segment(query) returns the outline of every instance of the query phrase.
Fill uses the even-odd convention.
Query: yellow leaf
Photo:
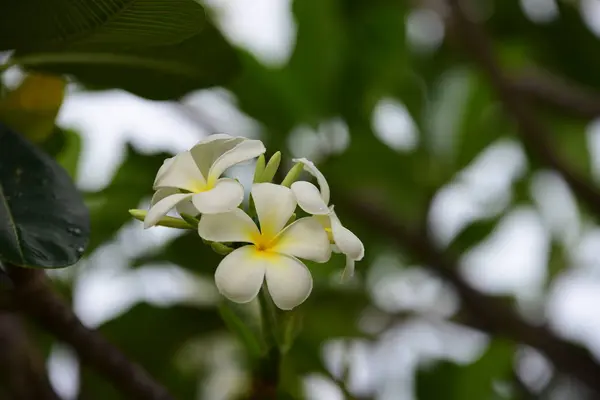
[[[0,102],[0,120],[32,141],[38,143],[42,142],[52,134],[56,117],[63,101],[66,82],[60,76],[41,74],[29,74],[18,88],[8,93]]]

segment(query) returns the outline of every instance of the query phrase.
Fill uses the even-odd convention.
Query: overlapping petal
[[[298,181],[291,184],[291,189],[300,207],[307,213],[315,215],[325,215],[329,213],[328,205],[324,201],[318,188],[310,182],[302,181]]]
[[[340,251],[355,260],[360,261],[364,256],[364,245],[356,235],[342,225],[336,214],[332,211],[330,216],[332,235],[336,244]]]
[[[266,237],[273,237],[279,233],[284,227],[292,215],[296,207],[296,201],[292,192],[289,188],[283,186],[270,183],[259,183],[253,185],[252,192],[252,196],[260,225],[262,234]]]
[[[242,137],[235,137],[225,134],[214,134],[204,139],[191,148],[190,152],[202,174],[208,179],[208,175],[211,167],[216,160],[223,154],[233,148],[238,144],[246,139]]]
[[[194,194],[192,201],[195,208],[202,214],[212,214],[228,212],[238,207],[244,199],[244,189],[242,185],[235,180],[227,178],[222,178],[217,181],[215,186],[210,190]]]
[[[220,214],[211,214],[203,215],[198,226],[198,233],[203,239],[216,242],[245,242],[252,243],[260,233],[256,225],[248,215],[242,209],[234,209],[233,211]]]
[[[327,262],[331,256],[331,248],[327,234],[320,223],[314,217],[306,217],[296,221],[284,229],[278,236],[274,245],[270,250],[279,253],[319,262]]]
[[[172,158],[171,161],[166,161],[163,165],[164,169],[159,170],[155,184],[155,189],[164,188],[168,187],[181,189],[193,192],[203,189],[206,184],[205,178],[200,171],[189,151],[185,151]]]
[[[305,158],[299,158],[297,159],[293,159],[293,162],[297,162],[304,165],[304,169],[316,178],[319,185],[319,189],[321,194],[322,199],[325,204],[329,204],[330,198],[330,189],[327,181],[324,176],[312,162]]]
[[[214,162],[210,168],[207,179],[209,183],[217,180],[225,171],[227,169],[237,164],[251,159],[257,157],[266,151],[264,144],[259,140],[251,140],[245,139],[238,143],[234,147],[220,155]]]
[[[179,193],[167,196],[156,202],[149,210],[144,220],[144,227],[148,228],[153,226],[172,209],[178,204],[192,197],[194,193]]]
[[[273,301],[277,307],[283,310],[291,310],[306,300],[312,291],[313,283],[311,274],[307,267],[300,261],[292,257],[280,255],[266,258],[266,280],[268,289]]]
[[[223,259],[219,265],[215,273],[215,282],[219,292],[229,299],[238,303],[246,303],[255,298],[259,291],[264,280],[266,265],[264,258],[256,255],[256,249],[252,246],[244,246],[232,252]]]

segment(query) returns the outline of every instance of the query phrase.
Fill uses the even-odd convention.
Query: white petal
[[[186,151],[177,155],[166,169],[156,181],[155,188],[166,188],[166,187],[183,189],[192,192],[200,191],[206,184],[204,177],[195,162],[190,152]]]
[[[259,140],[243,140],[234,147],[223,154],[212,164],[207,180],[210,182],[214,181],[222,175],[224,171],[234,165],[251,159],[257,157],[266,151],[264,144]]]
[[[155,205],[157,203],[161,200],[171,195],[179,193],[179,190],[174,188],[161,188],[156,191],[153,196],[151,200],[151,206]]]
[[[223,134],[214,134],[196,144],[190,151],[191,154],[203,175],[208,178],[209,171],[214,162],[222,155],[236,146],[243,141],[248,139],[242,138],[235,138],[229,135]]]
[[[199,215],[200,213],[193,204],[192,200],[193,196],[192,198],[186,200],[178,204],[176,207],[177,212],[181,215],[182,214],[186,214],[195,217]]]
[[[322,198],[318,188],[311,183],[304,181],[298,181],[291,184],[291,189],[295,196],[299,206],[307,213],[315,215],[324,215],[329,213],[329,208]]]
[[[364,257],[364,245],[356,235],[342,225],[334,211],[332,211],[330,215],[332,234],[335,243],[341,252],[354,260],[359,261]]]
[[[212,214],[228,212],[238,207],[244,199],[244,190],[242,185],[238,182],[232,179],[225,178],[218,180],[213,189],[203,192],[195,194],[192,198],[193,205],[201,214]]]
[[[346,257],[346,263],[345,268],[342,274],[342,281],[346,281],[354,276],[355,266],[355,260],[349,257]]]
[[[277,240],[276,244],[270,249],[271,251],[314,261],[319,262],[324,262],[328,261],[331,255],[331,246],[326,232],[321,224],[315,218],[309,217],[299,219],[283,230]]]
[[[233,211],[219,214],[206,214],[201,217],[198,227],[198,233],[203,239],[216,242],[253,242],[260,234],[256,225],[248,215],[242,209],[234,209]]]
[[[293,159],[293,162],[298,162],[304,164],[304,169],[316,178],[319,185],[320,189],[321,196],[325,204],[329,204],[330,198],[330,189],[328,184],[324,176],[317,168],[314,163],[310,161],[305,158],[301,158],[297,159]]]
[[[171,195],[164,198],[159,201],[150,208],[144,220],[144,228],[148,228],[155,225],[160,219],[164,216],[179,203],[194,195],[190,193],[180,193]]]
[[[220,293],[230,300],[239,303],[247,303],[256,297],[262,285],[265,274],[265,263],[262,257],[256,257],[256,251],[254,246],[244,246],[232,252],[223,259],[217,268],[215,275],[215,283]]]
[[[164,160],[163,163],[159,169],[156,176],[155,180],[152,187],[156,187],[157,183],[162,177],[170,167],[171,167],[175,157],[171,157]]]
[[[283,228],[292,215],[296,207],[296,201],[290,188],[270,183],[258,183],[253,185],[252,190],[252,196],[260,225],[261,233],[268,238],[273,237],[279,233]]]
[[[313,284],[310,272],[304,264],[295,258],[281,255],[276,257],[271,256],[267,259],[269,263],[266,269],[266,280],[269,292],[276,306],[283,310],[291,310],[306,300],[312,291]]]

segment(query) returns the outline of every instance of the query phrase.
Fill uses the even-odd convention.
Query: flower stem
[[[278,331],[276,311],[274,307],[266,286],[264,284],[259,294],[259,302],[261,310],[261,316],[263,333],[266,343],[269,348],[278,346]]]
[[[279,383],[282,356],[279,344],[278,325],[276,311],[268,292],[266,285],[264,285],[259,294],[259,302],[261,310],[262,329],[267,348],[266,354],[261,358],[253,386],[255,386],[252,391],[262,393],[259,398],[264,399],[276,399]]]

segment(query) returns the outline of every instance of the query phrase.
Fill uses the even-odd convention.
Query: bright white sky
[[[600,315],[596,312],[600,299],[600,229],[582,225],[574,202],[563,182],[551,173],[540,174],[532,188],[540,210],[524,207],[511,211],[489,241],[465,256],[465,274],[474,285],[491,293],[515,294],[524,315],[539,315],[541,286],[546,278],[546,256],[550,232],[573,247],[573,268],[556,282],[550,292],[545,312],[553,325],[565,335],[587,344],[600,356]],[[414,365],[424,358],[448,357],[468,362],[485,348],[485,337],[448,324],[437,322],[435,316],[451,315],[457,304],[452,292],[435,278],[418,269],[399,269],[395,257],[381,254],[368,279],[376,304],[388,311],[419,310],[433,317],[416,320],[391,331],[378,344],[333,342],[323,350],[333,373],[339,373],[344,354],[349,354],[354,367],[351,371],[351,389],[358,393],[379,390],[379,399],[411,399],[410,384]],[[173,103],[147,101],[121,91],[84,93],[73,90],[67,97],[59,117],[61,126],[76,128],[85,137],[79,184],[84,189],[97,189],[108,183],[124,152],[124,142],[131,141],[143,152],[166,150],[174,152],[188,148],[206,133]],[[133,221],[119,236],[115,243],[101,249],[79,267],[74,303],[78,315],[88,324],[96,326],[140,300],[166,304],[203,293],[199,301],[209,301],[216,295],[211,282],[201,282],[172,266],[155,266],[135,272],[125,271],[126,261],[145,250],[159,245],[172,235],[161,227],[145,231]],[[435,201],[431,217],[441,243],[447,243],[465,223],[482,216],[484,207],[493,204],[501,208],[509,199],[510,185],[523,171],[527,163],[518,144],[502,142],[487,151],[466,171],[463,177],[445,188]],[[223,29],[233,42],[250,50],[270,65],[284,64],[291,53],[296,31],[290,8],[290,0],[209,0],[210,4],[220,12]],[[191,94],[185,103],[197,110],[210,125],[230,134],[258,137],[261,129],[256,122],[237,111],[230,95],[220,89]],[[382,99],[373,118],[373,125],[380,139],[398,150],[413,148],[418,138],[415,127],[402,105],[393,99]],[[66,399],[74,398],[77,390],[77,366],[67,349],[57,348],[49,364],[53,384]],[[443,38],[443,28],[434,15],[418,11],[409,20],[409,34],[416,43],[433,46]],[[304,127],[299,127],[290,144],[295,155],[315,157],[321,139]],[[313,399],[333,400],[343,398],[335,386],[321,376],[307,378],[307,389]],[[522,0],[524,10],[532,19],[543,21],[556,17],[554,0]],[[223,382],[239,378],[239,373],[228,364],[217,373],[207,391],[211,399],[223,399]],[[324,121],[323,132],[334,132],[335,143],[331,150],[341,152],[349,144],[343,121]],[[585,19],[600,33],[600,13],[595,0],[584,1],[585,10],[597,9]],[[590,129],[592,154],[600,156],[600,129]],[[534,354],[527,362],[539,366],[527,369],[525,379],[534,380],[531,374],[544,369]],[[367,314],[364,322],[368,328],[382,322],[378,316]]]

